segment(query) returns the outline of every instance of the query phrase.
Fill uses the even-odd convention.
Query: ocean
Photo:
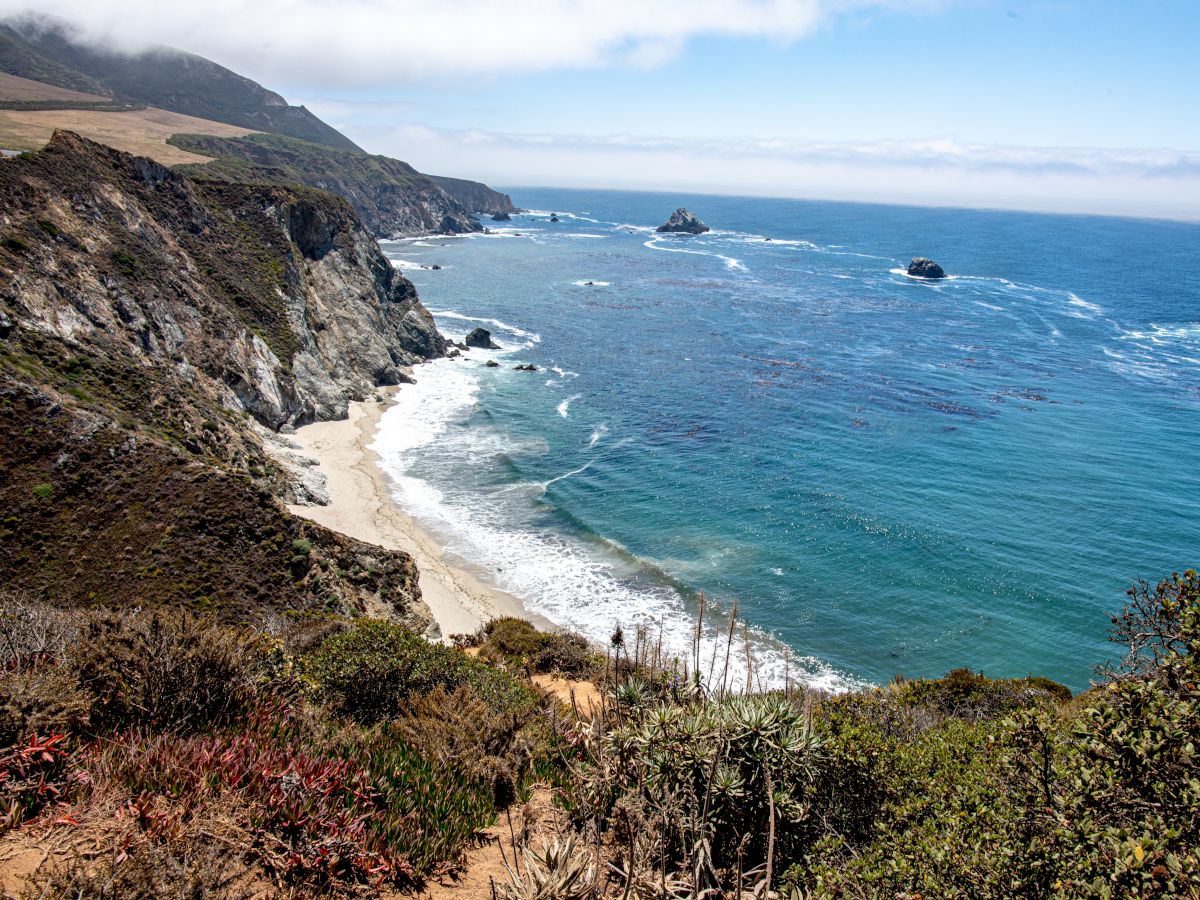
[[[538,613],[600,641],[641,624],[681,657],[689,653],[701,592],[706,598],[705,646],[721,646],[721,618],[736,604],[751,629],[753,683],[799,681],[834,690],[968,667],[996,677],[1043,675],[1083,690],[1097,664],[1120,653],[1105,636],[1133,578],[1156,579],[1200,562],[1200,225],[1160,221],[750,198],[514,188],[513,201],[532,210],[477,236],[383,242],[384,252],[416,285],[444,333],[457,339],[481,325],[503,348],[421,366],[384,417],[376,445],[400,505],[445,543],[449,556],[480,571]],[[682,204],[714,228],[703,236],[657,235],[653,229]],[[911,279],[903,268],[917,254],[937,260],[951,277],[937,283]]]

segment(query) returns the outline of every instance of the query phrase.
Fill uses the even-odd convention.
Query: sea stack
[[[467,347],[472,347],[488,349],[500,349],[500,346],[492,340],[490,332],[486,329],[478,327],[467,334],[465,338],[465,343]]]
[[[927,258],[921,257],[912,258],[907,269],[907,274],[911,276],[929,279],[940,279],[945,277],[945,273],[941,266],[935,262]]]
[[[657,228],[657,232],[664,233],[676,233],[699,234],[710,231],[709,227],[702,222],[692,213],[682,207],[677,209],[665,223]]]
[[[505,211],[499,211],[492,216],[492,221],[510,221],[511,217],[509,213]]]

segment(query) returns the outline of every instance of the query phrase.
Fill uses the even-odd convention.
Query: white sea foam
[[[508,346],[498,339],[497,343],[501,343],[503,351],[511,352],[516,350],[527,349],[542,341],[538,334],[504,322],[494,318],[465,315],[453,310],[430,309],[430,312],[438,319],[446,319],[471,323],[479,323],[490,325],[499,332],[505,333],[525,341],[518,346]],[[456,334],[463,335],[471,328]],[[449,329],[442,329],[452,334]]]
[[[747,267],[739,260],[717,252],[664,246],[660,242],[662,238],[653,238],[643,243],[647,248],[662,251],[705,256],[722,259],[728,269],[740,271],[748,271]]]
[[[571,403],[576,400],[581,398],[582,394],[574,394],[560,402],[556,408],[559,415],[563,418],[567,418],[569,414],[569,408]]]
[[[478,397],[480,370],[440,360],[416,368],[415,383],[397,391],[395,404],[384,414],[373,448],[396,485],[395,498],[414,518],[447,540],[447,551],[488,571],[498,586],[520,597],[530,609],[600,642],[620,623],[629,635],[635,626],[645,625],[667,654],[688,660],[695,624],[682,597],[614,543],[580,541],[545,528],[520,527],[535,509],[546,486],[587,471],[592,461],[541,484],[521,483],[504,492],[471,492],[458,487],[458,478],[448,478],[444,490],[414,472],[414,467],[439,467],[443,473],[457,473],[465,465],[473,470],[489,457],[532,451],[537,448],[514,447],[501,433],[487,427],[462,428]],[[791,680],[834,691],[849,689],[857,684],[815,658],[786,659],[780,646],[768,636],[751,628],[751,643],[755,647],[753,685],[767,687],[783,684],[786,669]],[[710,616],[701,641],[701,669],[720,677],[725,641],[719,621]],[[729,683],[739,685],[747,682],[744,657],[730,659]]]
[[[589,449],[594,448],[601,439],[608,434],[609,430],[607,425],[603,424],[599,424],[594,428],[589,440],[588,447]]]
[[[1096,304],[1085,300],[1072,293],[1068,293],[1068,301],[1070,305],[1084,309],[1094,314],[1099,315],[1104,313],[1103,308]]]
[[[390,261],[395,268],[402,269],[413,269],[432,270],[432,264],[421,263],[401,259],[391,258]],[[444,269],[450,268],[450,266],[442,265],[439,268]]]

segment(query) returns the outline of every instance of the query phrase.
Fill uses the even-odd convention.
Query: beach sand
[[[335,531],[363,541],[410,554],[418,567],[421,593],[444,637],[474,631],[489,619],[506,614],[528,619],[541,629],[553,629],[553,623],[526,610],[518,598],[489,585],[469,571],[446,560],[440,542],[416,525],[391,498],[392,485],[370,449],[387,403],[369,400],[350,404],[348,419],[315,423],[301,427],[289,439],[299,447],[302,454],[317,461],[317,469],[325,475],[330,504],[323,506],[291,505],[288,510]],[[387,399],[396,389],[381,389],[379,393]]]

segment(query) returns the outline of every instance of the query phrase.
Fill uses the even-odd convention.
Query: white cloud
[[[656,67],[672,60],[690,39],[710,35],[763,38],[787,44],[804,37],[839,15],[891,9],[924,10],[941,5],[945,0],[514,0],[441,0],[206,0],[194,4],[153,0],[38,0],[35,10],[77,23],[86,39],[133,51],[157,42],[190,50],[259,79],[299,85],[368,86],[450,76],[611,66]],[[30,10],[29,0],[0,0],[0,17]]]

